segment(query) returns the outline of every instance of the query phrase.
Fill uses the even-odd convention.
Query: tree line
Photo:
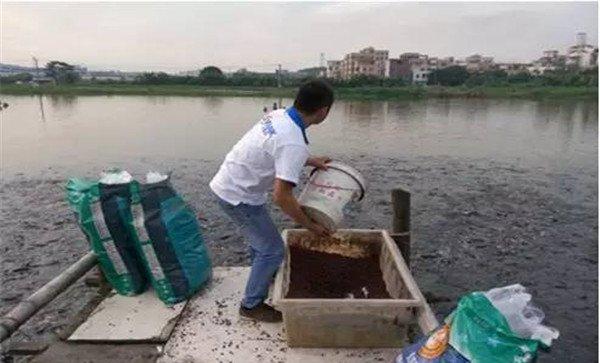
[[[547,72],[541,75],[532,75],[526,72],[510,74],[502,70],[495,70],[477,73],[469,73],[465,67],[453,66],[433,71],[429,76],[427,84],[452,87],[457,86],[475,87],[482,86],[498,87],[516,85],[547,86],[598,86],[598,68],[581,71],[562,69]],[[136,79],[134,83],[147,84],[186,84],[232,86],[255,86],[276,87],[278,83],[278,77],[276,73],[269,74],[265,73],[237,72],[227,76],[216,67],[208,67],[199,72],[199,76],[175,76],[164,73],[146,73]],[[358,75],[350,79],[326,79],[335,87],[401,87],[410,85],[410,81],[400,77],[396,78],[386,78],[362,75]],[[315,77],[307,76],[303,77],[282,75],[280,80],[283,87],[298,86],[307,80]]]
[[[562,69],[547,72],[541,75],[532,75],[526,72],[514,74],[509,74],[502,70],[494,70],[477,73],[469,73],[465,67],[459,66],[453,66],[433,71],[429,76],[427,84],[452,87],[457,86],[475,87],[482,86],[498,87],[516,85],[549,86],[598,86],[598,77],[597,68],[589,70],[581,71]],[[227,75],[215,66],[208,66],[199,71],[197,75],[172,75],[162,72],[149,72],[139,75],[132,81],[115,80],[111,81],[92,81],[99,83],[129,83],[147,85],[182,85],[227,86],[275,87],[280,83],[285,87],[296,87],[309,79],[319,77],[317,68],[311,70],[313,74],[297,75],[270,73],[260,73],[244,71],[240,71]],[[401,87],[410,85],[410,81],[403,78],[388,78],[361,75],[345,80],[333,79],[326,79],[335,87]],[[48,62],[43,70],[45,75],[53,79],[56,84],[69,84],[79,82],[81,77],[73,65],[58,61]],[[0,78],[0,83],[30,82],[33,78],[30,74],[24,73]]]
[[[526,84],[536,86],[598,86],[598,71],[597,67],[592,69],[579,71],[564,68],[546,72],[540,75],[535,75],[525,72],[510,74],[502,70],[494,70],[477,73],[469,73],[465,67],[455,66],[433,71],[429,76],[428,81],[428,85],[455,86],[465,86],[470,87],[485,86],[498,87],[522,84]]]

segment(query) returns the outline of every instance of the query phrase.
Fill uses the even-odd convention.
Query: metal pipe
[[[93,252],[89,252],[78,261],[72,265],[33,294],[16,306],[0,320],[0,342],[4,341],[26,321],[38,311],[81,277],[96,265],[97,260],[96,256]]]

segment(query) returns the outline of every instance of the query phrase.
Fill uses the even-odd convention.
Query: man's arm
[[[294,184],[280,179],[275,179],[273,195],[274,203],[278,205],[282,210],[285,213],[289,216],[296,222],[303,226],[318,236],[323,237],[328,237],[331,233],[326,228],[316,223],[305,214],[301,208],[300,205],[293,194],[293,190]]]

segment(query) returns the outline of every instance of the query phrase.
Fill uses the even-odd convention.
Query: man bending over
[[[265,206],[268,191],[273,189],[272,199],[276,205],[296,222],[319,236],[328,236],[330,232],[307,216],[303,211],[293,194],[293,189],[298,183],[301,172],[305,165],[326,169],[327,157],[310,157],[306,129],[313,125],[320,124],[327,116],[334,100],[332,88],[325,81],[315,80],[303,84],[299,89],[292,108],[274,110],[267,114],[238,141],[227,155],[219,170],[210,183],[210,187],[217,196],[220,206],[239,228],[250,246],[251,270],[239,312],[243,316],[262,321],[271,322],[282,321],[281,313],[264,303],[271,282],[283,258],[284,243]]]

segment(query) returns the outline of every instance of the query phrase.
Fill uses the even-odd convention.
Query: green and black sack
[[[141,247],[142,258],[147,266],[150,280],[159,297],[165,304],[170,305],[183,301],[200,289],[210,278],[212,274],[211,260],[203,238],[199,224],[193,211],[176,192],[171,185],[169,178],[154,183],[139,184],[139,196],[143,212],[143,227],[140,222],[142,213],[138,205],[134,203],[134,219],[138,242]]]
[[[66,187],[68,202],[74,210],[80,227],[88,239],[91,249],[97,256],[99,265],[111,286],[120,294],[129,296],[139,294],[147,288],[147,281],[142,263],[136,251],[137,247],[134,240],[128,230],[131,218],[130,208],[131,202],[130,183],[110,185],[102,184],[98,182],[74,178],[69,180]]]

